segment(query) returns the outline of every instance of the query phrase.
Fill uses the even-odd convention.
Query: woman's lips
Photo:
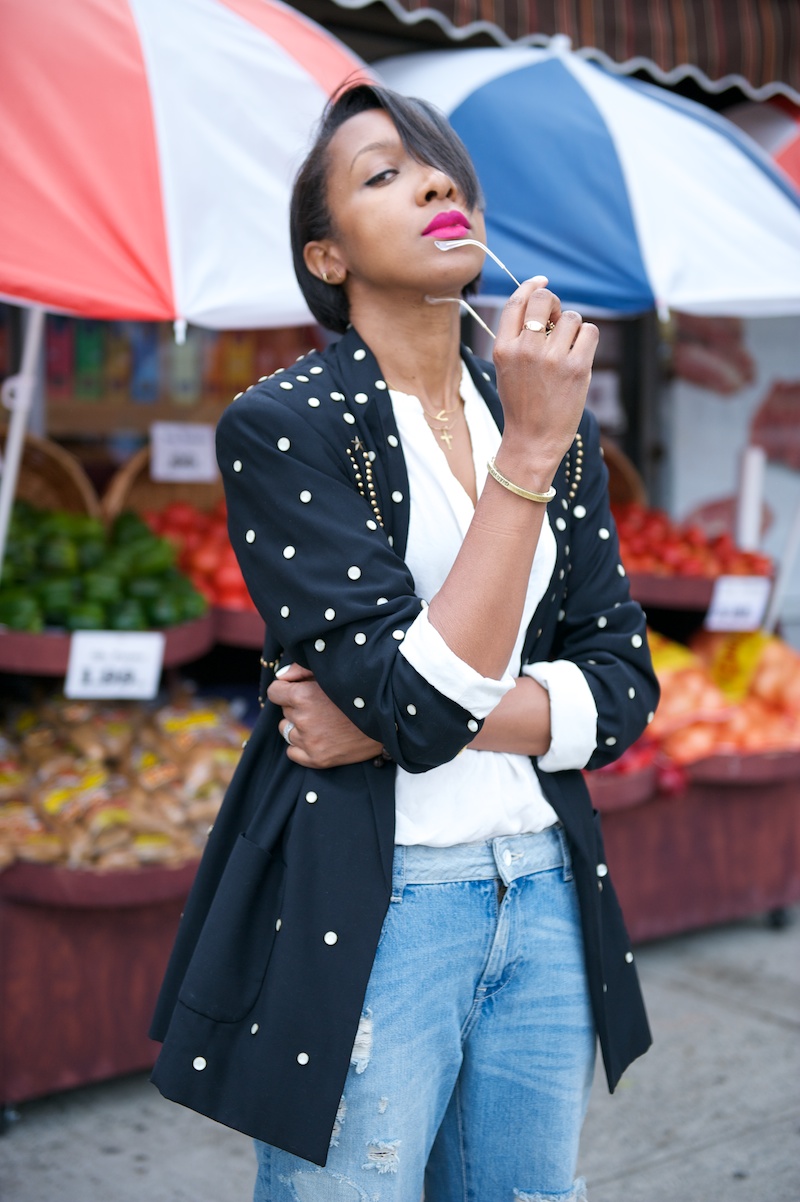
[[[469,235],[470,225],[466,217],[460,211],[455,210],[437,214],[423,232],[423,236],[435,237],[438,239],[447,240],[463,238]]]
[[[456,224],[440,227],[431,233],[439,240],[453,240],[465,238],[469,236],[469,227],[462,224]]]

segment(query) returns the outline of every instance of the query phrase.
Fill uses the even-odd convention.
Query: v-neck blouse
[[[554,824],[558,818],[543,793],[530,758],[526,755],[466,749],[456,758],[421,775],[396,769],[396,844],[447,846],[513,834],[536,832]],[[518,634],[506,674],[499,682],[482,677],[454,654],[428,620],[424,610],[407,632],[399,651],[426,680],[480,717],[488,715],[523,672],[536,678],[550,693],[552,736],[550,751],[538,761],[545,771],[584,766],[596,747],[597,712],[589,686],[577,665],[565,662],[522,666],[521,655],[525,633],[553,575],[556,559],[555,539],[546,514],[532,566]],[[406,558],[419,597],[428,602],[442,585],[455,560],[475,511],[471,499],[448,465],[447,453],[436,432],[428,426],[418,397],[389,390],[408,472],[410,511]],[[461,392],[471,444],[478,497],[487,479],[487,461],[499,448],[501,434],[463,362]]]

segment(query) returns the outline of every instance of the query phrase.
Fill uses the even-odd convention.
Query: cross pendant
[[[452,448],[452,435],[448,429],[444,429],[440,434],[440,439],[446,443],[447,449],[450,452]]]

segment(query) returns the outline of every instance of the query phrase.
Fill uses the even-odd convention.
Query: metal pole
[[[29,312],[23,343],[22,363],[19,373],[6,379],[2,387],[2,403],[10,412],[10,416],[0,479],[0,575],[1,579],[8,530],[16,488],[26,429],[36,382],[36,371],[43,341],[45,310],[34,306]]]

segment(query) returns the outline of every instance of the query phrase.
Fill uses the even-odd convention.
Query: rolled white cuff
[[[399,651],[423,678],[443,695],[463,708],[479,719],[485,718],[497,705],[505,694],[515,686],[514,678],[506,673],[501,680],[484,677],[461,659],[451,650],[441,635],[429,622],[426,607],[407,630]]]
[[[570,661],[559,660],[554,662],[543,662],[522,666],[522,673],[532,678],[548,691],[549,696],[551,727],[551,741],[548,751],[538,758],[538,766],[546,772],[584,768],[597,746],[597,711],[593,695],[584,675],[578,666]]]

